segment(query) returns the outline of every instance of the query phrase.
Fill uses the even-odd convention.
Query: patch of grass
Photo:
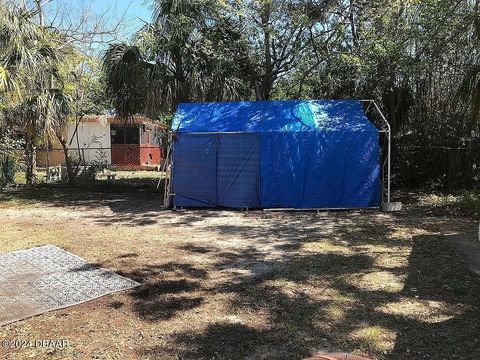
[[[135,187],[144,186],[151,186],[156,185],[159,179],[164,178],[164,174],[163,172],[147,170],[136,170],[132,171],[126,170],[107,169],[105,170],[101,170],[96,172],[94,180],[83,180],[80,176],[75,181],[84,185],[98,185],[106,183],[107,179],[107,175],[116,175],[116,185],[122,185]],[[16,185],[25,185],[26,183],[25,171],[16,171],[14,181]],[[46,169],[42,168],[43,169],[37,169],[36,183],[40,185],[46,183]]]
[[[374,326],[367,326],[359,328],[353,331],[351,335],[354,340],[359,340],[368,346],[366,347],[377,351],[379,350],[386,353],[394,346],[397,334],[393,331],[387,328],[376,325]]]
[[[109,169],[109,170],[97,172],[96,176],[96,180],[106,180],[107,175],[111,175],[115,174],[117,180],[138,179],[147,179],[158,180],[159,178],[165,176],[163,172],[156,171],[138,170],[133,171]]]
[[[329,241],[324,241],[322,242],[310,242],[304,245],[304,250],[309,251],[316,252],[335,253],[348,255],[352,255],[354,253],[350,247]]]
[[[135,192],[141,192],[158,193],[163,191],[163,186],[157,187],[158,180],[161,176],[161,173],[154,171],[117,171],[99,172],[94,180],[82,181],[81,179],[73,185],[65,183],[59,183],[45,184],[45,171],[39,171],[37,178],[38,183],[33,186],[26,186],[24,173],[16,173],[18,181],[16,186],[8,186],[0,191],[0,207],[17,206],[22,204],[47,203],[51,205],[61,205],[61,204],[75,201],[92,200],[99,197],[105,197],[105,194],[125,194],[134,196]],[[113,174],[117,175],[115,185],[107,181],[107,174]]]
[[[36,186],[23,186],[7,189],[1,192],[0,193],[0,207],[5,207],[22,205],[29,205],[37,203],[49,203],[52,205],[59,202],[67,202],[85,199],[93,199],[95,195],[91,190],[91,188],[53,185],[40,185]]]
[[[448,194],[444,195],[432,194],[426,195],[422,197],[422,201],[427,205],[442,209],[442,208],[448,211],[459,215],[474,216],[480,216],[480,193],[476,191],[466,191],[456,194]]]
[[[16,172],[14,178],[14,180],[15,184],[20,185],[25,185],[26,183],[26,179],[25,172]]]
[[[26,179],[25,172],[23,171],[16,171],[14,177],[14,183],[17,185],[25,185],[26,183]],[[36,182],[39,183],[45,183],[46,175],[46,169],[37,169],[36,178]]]
[[[138,171],[114,170],[98,171],[95,177],[95,181],[90,181],[90,184],[102,185],[102,184],[107,186],[126,189],[130,188],[135,189],[150,189],[155,190],[159,180],[164,178],[164,172],[140,170]],[[107,181],[107,175],[115,175],[115,184],[113,185]],[[163,191],[163,187],[159,187],[162,191]]]

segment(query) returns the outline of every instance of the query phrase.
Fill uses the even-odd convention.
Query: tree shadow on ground
[[[129,187],[87,186],[70,186],[69,185],[41,185],[33,187],[23,187],[13,191],[0,193],[0,202],[19,201],[26,203],[40,203],[48,207],[57,208],[76,208],[87,210],[90,215],[99,225],[107,225],[122,224],[142,226],[155,224],[163,208],[163,194],[152,189],[146,190],[141,190]],[[105,211],[102,207],[109,210]]]
[[[310,216],[304,216],[291,228],[287,225],[279,225],[274,217],[267,227],[260,229],[244,225],[215,228],[218,233],[267,242],[265,238],[271,237],[278,256],[268,260],[270,248],[252,246],[226,251],[211,245],[188,244],[182,246],[182,251],[216,257],[208,272],[210,279],[231,270],[233,274],[221,283],[205,284],[206,277],[199,280],[200,286],[197,290],[229,295],[229,305],[231,313],[258,312],[264,315],[263,319],[256,322],[240,322],[216,321],[201,330],[191,330],[175,334],[171,339],[181,358],[196,359],[226,358],[231,359],[300,359],[311,355],[318,351],[348,351],[380,359],[431,358],[455,358],[452,349],[458,352],[458,358],[474,359],[480,336],[480,316],[477,303],[480,287],[480,280],[468,271],[453,247],[440,235],[418,235],[409,240],[402,240],[391,236],[399,229],[395,222],[373,225],[372,221],[338,224],[325,233],[318,224],[312,226]],[[297,251],[306,243],[327,241],[333,232],[341,238],[334,241],[340,250],[321,253],[301,253]],[[393,254],[411,250],[407,264],[395,266],[378,264],[377,260],[383,252],[389,251]],[[159,345],[150,351],[142,351],[141,356],[164,355],[170,351]],[[376,275],[386,277],[370,282],[362,280]],[[393,279],[404,279],[399,288],[397,283],[388,284]],[[348,220],[350,215],[339,215],[340,219]],[[245,270],[237,274],[234,270]]]
[[[170,349],[160,344],[152,350],[139,350],[142,357],[213,358],[255,358],[298,359],[312,354],[318,350],[341,350],[355,352],[381,359],[475,358],[480,336],[478,302],[480,288],[479,279],[468,271],[453,247],[440,235],[441,229],[454,223],[450,218],[420,216],[408,211],[397,214],[384,214],[368,211],[301,213],[230,212],[205,210],[200,211],[158,212],[162,202],[147,193],[67,191],[62,196],[49,191],[28,195],[39,201],[51,202],[53,206],[76,206],[90,210],[86,215],[98,224],[153,225],[160,223],[164,226],[179,227],[188,231],[193,240],[181,239],[164,246],[176,246],[175,260],[163,259],[162,246],[153,254],[143,254],[140,247],[137,252],[120,255],[115,264],[129,262],[128,270],[116,272],[141,282],[142,286],[127,294],[133,313],[148,324],[168,322],[168,326],[182,324],[170,336]],[[205,307],[216,302],[215,297],[222,298],[220,315]],[[195,328],[185,324],[184,313],[189,311],[189,322],[208,319]],[[430,234],[402,238],[397,233],[413,232]],[[378,262],[386,252],[392,256],[392,262]],[[406,263],[396,264],[395,257],[409,259]],[[114,308],[125,306],[119,301],[109,304]]]
[[[447,307],[452,307],[451,311],[432,320],[427,318],[418,320],[406,319],[401,319],[405,324],[398,334],[394,349],[390,355],[389,359],[404,359],[406,354],[414,358],[423,359],[431,358],[442,359],[477,359],[480,346],[480,306],[478,300],[480,296],[480,278],[469,270],[454,246],[443,237],[423,235],[414,237],[412,251],[409,261],[410,270],[401,296],[442,304],[442,311]]]
[[[143,284],[128,293],[133,301],[132,306],[135,313],[142,319],[149,321],[164,321],[169,319],[184,311],[195,308],[201,305],[204,300],[203,296],[199,296],[197,290],[201,289],[199,280],[204,279],[207,275],[205,271],[187,263],[179,263],[170,262],[160,265],[146,265],[126,271],[118,271],[119,274],[139,282]]]
[[[439,228],[451,223],[450,219],[417,217],[408,212],[392,215],[369,212],[284,213],[266,214],[262,212],[236,213],[221,211],[187,211],[167,214],[173,225],[208,235],[201,241],[184,241],[176,247],[183,252],[179,259],[160,264],[138,263],[120,274],[141,282],[142,286],[130,293],[134,314],[147,322],[180,321],[184,312],[194,309],[199,312],[189,321],[211,316],[211,322],[205,326],[175,332],[171,337],[172,350],[161,345],[151,350],[141,350],[141,356],[193,358],[282,358],[300,359],[320,350],[341,350],[355,352],[381,359],[475,358],[480,339],[478,300],[480,293],[479,279],[467,270],[453,247],[440,235],[421,235],[406,239],[395,235],[399,231],[413,231],[439,234]],[[157,200],[148,195],[111,193],[98,199],[90,194],[76,200],[54,199],[52,204],[78,204],[92,210],[91,217],[100,224],[157,224],[166,213],[159,213]],[[203,309],[210,302],[212,295],[226,295],[226,305],[231,314],[239,314],[238,323],[222,320]],[[407,264],[378,263],[385,252],[409,259]],[[242,320],[242,314],[258,313],[258,321]],[[112,214],[94,213],[100,204],[108,207]],[[380,286],[396,280],[401,279],[401,288]],[[375,275],[385,276],[370,283],[366,281]],[[113,308],[123,306],[118,302],[110,304]],[[207,266],[201,263],[202,259],[209,260]],[[119,259],[132,259],[136,256],[121,257]],[[210,235],[215,235],[217,240],[213,242]]]

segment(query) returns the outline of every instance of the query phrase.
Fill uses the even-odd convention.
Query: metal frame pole
[[[390,203],[391,183],[391,127],[389,123],[377,104],[374,100],[369,99],[367,100],[359,100],[362,102],[368,102],[373,103],[373,104],[380,115],[386,126],[387,142],[387,198],[387,202]]]

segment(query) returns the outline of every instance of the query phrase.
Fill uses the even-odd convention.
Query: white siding
[[[103,149],[111,147],[110,138],[110,125],[104,116],[100,121],[90,122],[81,122],[78,126],[77,130],[79,147],[84,149],[89,148],[101,148]],[[67,132],[67,141],[71,141],[75,128],[75,124],[69,124]],[[69,147],[72,148],[77,148],[77,136],[75,135]]]

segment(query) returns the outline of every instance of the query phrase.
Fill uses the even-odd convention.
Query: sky
[[[50,0],[45,7],[46,14],[51,20],[56,14],[58,19],[59,8],[73,19],[78,18],[81,13],[81,9],[88,9],[92,18],[104,14],[105,18],[104,22],[106,26],[113,26],[120,18],[124,17],[124,25],[120,30],[120,35],[125,39],[129,38],[141,27],[144,22],[150,22],[152,11],[150,7],[153,0]]]
[[[140,28],[144,22],[150,22],[152,12],[150,8],[151,1],[139,0],[70,0],[69,3],[76,3],[78,7],[84,4],[91,6],[93,12],[101,13],[107,11],[112,11],[112,20],[115,17],[121,17],[124,13],[128,29],[125,29],[127,34],[131,34]],[[60,0],[53,0],[58,1]]]

